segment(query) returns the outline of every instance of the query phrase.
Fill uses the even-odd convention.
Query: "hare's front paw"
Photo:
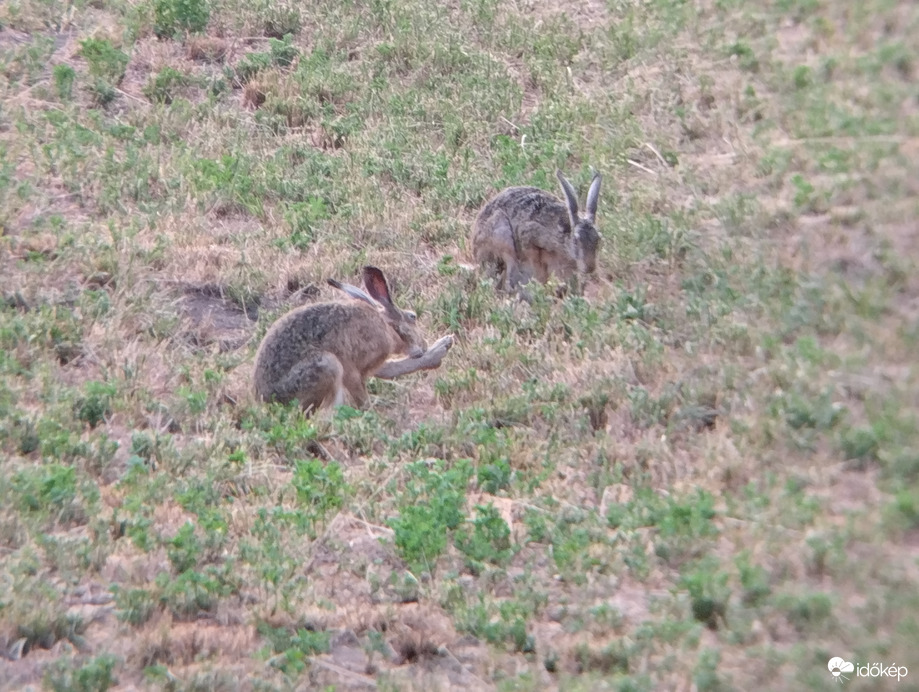
[[[453,345],[454,341],[453,335],[448,335],[443,337],[433,344],[424,355],[426,363],[426,369],[433,369],[439,367],[443,358]]]
[[[433,344],[429,350],[429,352],[438,352],[442,355],[446,354],[454,344],[454,335],[446,335]]]

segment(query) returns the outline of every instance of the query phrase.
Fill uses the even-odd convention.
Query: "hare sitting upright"
[[[491,268],[490,274],[498,279],[498,287],[508,291],[514,291],[533,276],[544,284],[552,272],[562,280],[574,282],[577,271],[587,275],[595,270],[599,236],[594,224],[600,192],[601,174],[595,173],[589,188],[584,216],[580,217],[577,194],[569,182],[558,169],[556,174],[565,197],[565,202],[536,187],[510,187],[501,192],[482,207],[474,223],[472,243],[476,261]]]
[[[369,375],[389,379],[421,370],[437,368],[453,343],[452,335],[442,338],[427,351],[413,312],[400,310],[392,302],[387,282],[381,270],[367,265],[362,271],[365,290],[329,279],[330,285],[340,289],[353,299],[347,302],[319,303],[298,308],[281,317],[267,332],[256,355],[254,381],[256,395],[262,400],[286,403],[297,399],[304,410],[311,411],[323,406],[336,406],[346,403],[346,393],[352,404],[359,407],[365,405],[368,398],[365,382]],[[402,360],[386,362],[391,355],[408,355]]]

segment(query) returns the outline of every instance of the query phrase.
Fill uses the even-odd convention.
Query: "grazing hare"
[[[346,402],[346,392],[355,406],[364,406],[368,398],[365,382],[369,376],[391,379],[420,370],[437,368],[453,343],[452,335],[442,338],[427,351],[413,312],[400,310],[392,302],[387,281],[380,269],[368,265],[362,270],[365,290],[329,279],[329,284],[345,292],[353,301],[322,303],[297,308],[280,318],[267,332],[256,355],[254,382],[256,395],[262,400],[286,403],[296,399],[305,411],[314,410],[322,406],[337,406]],[[408,355],[402,360],[386,362],[391,355]]]
[[[589,188],[584,217],[580,216],[577,195],[569,181],[557,169],[556,174],[565,196],[564,203],[551,194],[534,187],[511,187],[502,191],[480,210],[473,227],[473,249],[477,263],[491,266],[491,275],[499,279],[498,287],[512,292],[533,276],[543,284],[552,272],[563,280],[574,281],[577,271],[587,275],[595,270],[599,236],[594,226],[600,191],[601,174],[595,174]]]

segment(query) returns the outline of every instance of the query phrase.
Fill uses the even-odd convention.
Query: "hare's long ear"
[[[588,192],[586,203],[586,218],[590,223],[594,223],[598,204],[602,177],[599,173],[595,173]]]
[[[574,229],[578,222],[578,204],[577,195],[574,189],[568,180],[563,175],[561,170],[557,169],[556,174],[565,196],[570,223],[570,228]]]
[[[378,304],[365,292],[359,288],[349,284],[344,284],[332,279],[327,279],[328,284],[344,292],[349,296],[356,299],[361,300],[366,302],[374,307],[378,307]]]
[[[372,298],[378,302],[389,313],[395,315],[400,313],[392,301],[389,288],[388,283],[382,271],[378,268],[373,266],[368,265],[363,268],[363,279],[365,288]]]

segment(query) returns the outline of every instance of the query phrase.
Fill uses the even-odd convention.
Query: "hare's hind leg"
[[[502,264],[504,269],[503,274],[498,281],[498,287],[503,290],[514,291],[521,282],[525,282],[525,278],[520,269],[516,244],[512,227],[508,215],[502,212],[492,217],[490,231],[487,244],[487,253],[497,261],[499,271]]]
[[[288,400],[296,398],[304,410],[315,410],[323,406],[338,406],[345,402],[345,388],[343,382],[344,369],[337,357],[328,352],[312,354],[297,363],[290,371],[281,388],[289,394]]]

